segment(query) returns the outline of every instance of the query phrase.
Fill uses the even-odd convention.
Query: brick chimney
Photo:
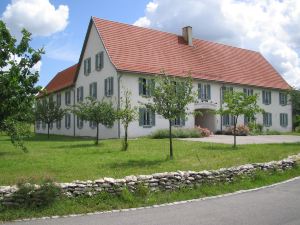
[[[185,26],[187,27],[182,28],[182,35],[185,41],[186,41],[189,46],[193,46],[193,42],[192,39],[193,41],[192,32],[192,27],[190,26]]]

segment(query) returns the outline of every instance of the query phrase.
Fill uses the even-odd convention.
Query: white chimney
[[[182,28],[182,35],[185,41],[186,41],[189,46],[193,46],[193,42],[192,39],[193,41],[192,32],[192,27],[190,26],[185,26],[187,27]]]

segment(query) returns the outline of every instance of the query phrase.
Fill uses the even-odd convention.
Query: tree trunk
[[[99,143],[98,139],[99,133],[99,125],[97,122],[97,127],[96,132],[97,130],[96,134],[97,132],[96,137],[95,145],[98,145]]]
[[[170,158],[172,161],[173,157],[173,153],[172,138],[172,123],[170,119],[169,121],[169,135],[170,149]]]
[[[128,147],[128,126],[123,127],[125,128],[125,132],[124,143],[123,150],[126,151]]]
[[[47,123],[47,129],[48,127],[47,131],[48,129],[47,136],[49,140],[49,127],[50,123]]]
[[[238,118],[234,117],[234,143],[233,148],[236,148],[236,129],[237,119]]]

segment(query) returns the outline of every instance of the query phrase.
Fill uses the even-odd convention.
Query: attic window
[[[90,57],[84,60],[84,75],[89,75],[91,72],[91,58]]]
[[[104,56],[103,51],[100,52],[95,55],[95,68],[98,72],[99,71],[103,68],[104,64]]]

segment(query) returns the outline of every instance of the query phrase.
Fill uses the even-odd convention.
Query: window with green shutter
[[[288,114],[286,113],[280,113],[280,125],[283,127],[287,127],[288,125]]]
[[[140,96],[149,97],[153,94],[151,94],[151,89],[153,89],[155,85],[155,83],[154,79],[140,78],[139,79],[139,94]]]
[[[272,104],[271,103],[271,91],[263,90],[262,93],[262,100],[263,104],[268,105]]]
[[[56,98],[56,104],[59,106],[61,106],[61,93],[57,93]]]
[[[95,57],[95,68],[98,72],[99,71],[104,67],[104,54],[102,50],[101,52],[97,53]]]
[[[91,72],[91,58],[90,57],[84,60],[84,75],[89,75]]]
[[[225,93],[230,92],[232,93],[233,91],[233,87],[223,86],[221,89],[221,99],[223,103],[224,101],[224,99]]]
[[[94,82],[90,84],[89,87],[89,96],[95,99],[97,99],[97,82]]]
[[[56,123],[56,128],[59,129],[61,128],[61,120],[57,120]]]
[[[78,129],[82,129],[83,127],[83,120],[78,117],[77,118],[77,127]]]
[[[71,125],[71,116],[68,112],[66,115],[65,113],[65,127],[66,129],[70,129]]]
[[[139,126],[148,127],[156,126],[155,125],[155,112],[154,112],[147,108],[140,108],[139,111]]]
[[[108,77],[110,78],[106,78],[104,81],[105,85],[105,91],[104,89],[105,93],[105,97],[106,96],[108,97],[113,95],[113,77]]]
[[[211,98],[211,88],[210,84],[206,84],[200,83],[198,85],[198,98],[202,100],[210,100]]]
[[[249,96],[253,96],[253,89],[249,88],[244,88],[243,91],[245,95]]]
[[[83,86],[79,87],[77,89],[77,102],[82,102],[83,100],[83,96],[84,98],[83,93]]]
[[[282,92],[280,92],[279,95],[279,101],[280,105],[284,106],[287,105],[287,94]]]
[[[272,113],[265,112],[264,114],[263,112],[263,125],[267,127],[273,126],[272,125]]]
[[[71,103],[71,92],[70,91],[66,91],[65,94],[65,105],[70,105]]]

